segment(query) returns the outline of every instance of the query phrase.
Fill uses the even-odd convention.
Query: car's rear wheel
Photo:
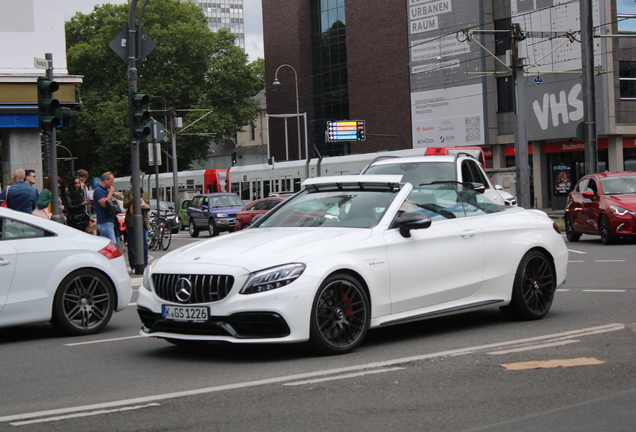
[[[519,264],[513,285],[511,304],[499,309],[509,318],[517,320],[535,320],[543,318],[548,312],[552,304],[556,285],[556,273],[553,265],[549,258],[542,252],[534,250],[526,253]]]
[[[189,224],[189,232],[190,236],[194,238],[198,237],[199,233],[199,229],[195,226],[193,219],[190,219]]]
[[[601,238],[602,243],[606,245],[610,245],[615,243],[615,239],[612,234],[609,221],[605,215],[601,215],[599,221],[599,234]]]
[[[369,301],[366,292],[355,278],[345,273],[337,273],[328,277],[321,285],[314,300],[311,314],[310,333],[310,346],[319,353],[328,355],[348,353],[355,349],[363,340],[368,330],[370,319]]]
[[[86,335],[96,333],[103,329],[108,323],[113,313],[115,299],[114,290],[110,281],[100,272],[89,269],[83,269],[74,272],[67,276],[59,286],[54,298],[52,324],[67,333],[74,335]]]
[[[564,220],[566,234],[566,238],[571,242],[578,242],[581,236],[581,234],[575,232],[574,229],[572,221],[570,216],[566,214]]]
[[[209,233],[211,237],[213,237],[218,236],[220,232],[214,221],[214,219],[209,219],[208,226]]]

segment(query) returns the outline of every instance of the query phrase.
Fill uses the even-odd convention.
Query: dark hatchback
[[[187,216],[189,227],[189,232],[192,237],[198,237],[200,231],[209,231],[210,236],[217,236],[223,231],[234,232],[236,224],[236,216],[239,210],[245,205],[238,195],[231,193],[212,193],[210,194],[200,194],[195,196],[187,210]]]

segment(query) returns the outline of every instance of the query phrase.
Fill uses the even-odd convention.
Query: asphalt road
[[[0,431],[299,431],[386,431],[470,431],[633,431],[636,421],[636,286],[633,275],[636,264],[635,243],[603,246],[598,237],[583,237],[579,243],[571,244],[568,280],[557,294],[553,307],[545,319],[535,322],[509,322],[495,309],[370,331],[361,347],[349,355],[317,358],[300,346],[247,346],[216,344],[190,351],[159,340],[142,338],[138,334],[139,323],[134,306],[116,315],[103,333],[86,337],[61,337],[47,324],[0,330],[0,387],[3,397],[0,406]],[[174,237],[171,248],[193,241],[185,232]],[[509,370],[526,362],[534,362],[533,369]],[[545,368],[555,359],[560,367]]]

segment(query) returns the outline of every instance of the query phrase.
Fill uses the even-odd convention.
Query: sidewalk
[[[549,215],[548,216],[554,219],[555,218],[563,218],[564,216],[565,210],[553,210],[550,208],[549,208],[540,209]]]

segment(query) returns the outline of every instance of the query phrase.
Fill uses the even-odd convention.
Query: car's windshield
[[[400,208],[400,212],[417,212],[427,214],[433,221],[482,215],[501,211],[500,207],[493,203],[485,196],[477,192],[468,185],[455,182],[439,182],[415,187]]]
[[[383,165],[375,165],[370,167],[365,171],[364,175],[373,174],[390,174],[403,175],[402,182],[408,182],[415,186],[436,181],[454,181],[457,179],[454,164],[449,162],[415,162],[411,163],[394,163]]]
[[[209,208],[216,208],[237,206],[242,207],[245,205],[238,196],[234,195],[221,195],[217,196],[209,196]]]
[[[169,207],[165,201],[159,201],[159,207],[161,211],[164,211],[169,210]],[[150,200],[150,210],[156,210],[157,208],[157,200]]]
[[[636,193],[636,176],[618,176],[616,177],[607,177],[600,180],[604,195],[609,195],[632,194]]]
[[[366,189],[357,185],[353,187],[346,187],[341,190],[337,187],[327,188],[322,186],[316,190],[309,189],[285,202],[281,207],[260,223],[259,227],[342,227],[369,228],[377,224],[396,194],[397,190],[383,189]]]

